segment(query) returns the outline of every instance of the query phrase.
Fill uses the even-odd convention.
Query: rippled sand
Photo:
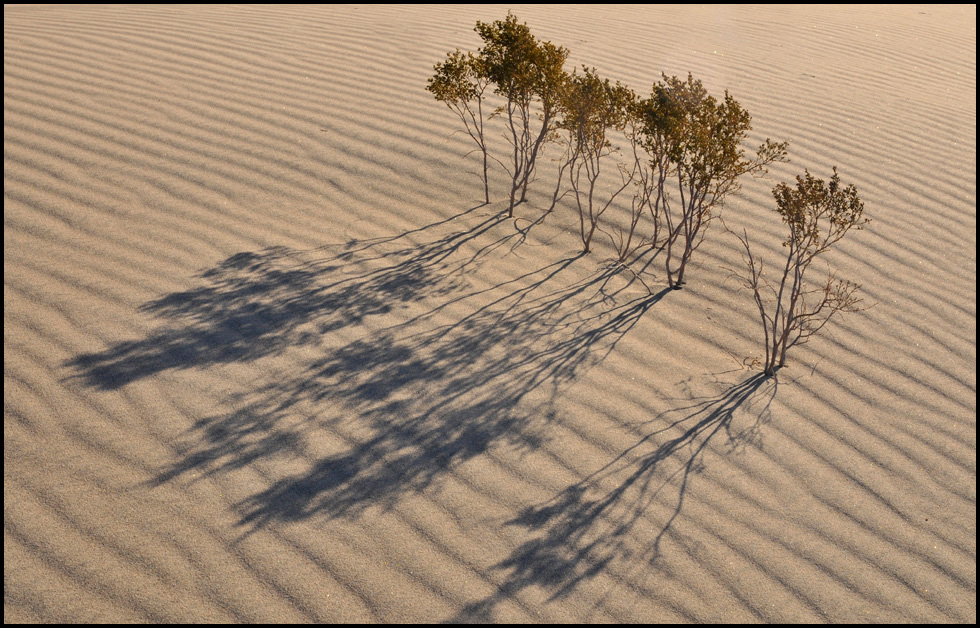
[[[577,219],[567,207],[537,224],[553,176],[546,161],[531,201],[505,220],[506,180],[493,172],[494,203],[483,206],[478,160],[450,112],[423,89],[434,65],[452,48],[477,49],[474,23],[504,18],[507,7],[4,7],[4,622],[438,622],[976,622],[976,9],[972,7],[517,7],[537,36],[569,47],[572,58],[645,93],[660,75],[695,73],[715,95],[727,89],[753,114],[753,139],[789,140],[792,163],[774,168],[772,180],[751,180],[724,211],[729,227],[750,229],[760,256],[779,254],[781,231],[768,190],[806,169],[826,179],[832,166],[860,189],[871,224],[842,243],[827,260],[862,287],[869,309],[834,321],[772,380],[745,366],[761,349],[754,305],[723,270],[741,263],[738,242],[716,226],[699,252],[686,290],[664,294],[607,271],[605,240],[590,257],[577,256]]]

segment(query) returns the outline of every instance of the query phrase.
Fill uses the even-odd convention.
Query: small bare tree
[[[483,179],[486,203],[490,203],[489,182],[488,178],[489,160],[484,130],[483,104],[485,92],[491,81],[481,67],[481,61],[471,53],[463,53],[458,49],[448,54],[445,61],[434,66],[435,74],[428,81],[427,90],[432,93],[437,100],[443,102],[461,119],[468,134],[477,144],[482,154],[483,168]]]
[[[853,185],[842,186],[835,167],[829,183],[813,177],[807,170],[803,176],[797,176],[795,189],[781,182],[773,191],[778,212],[790,233],[783,244],[786,249],[786,258],[777,280],[773,283],[766,277],[763,263],[753,256],[746,231],[737,236],[745,249],[746,271],[732,273],[748,288],[752,290],[759,312],[764,334],[765,350],[764,373],[771,376],[785,364],[787,350],[794,345],[805,343],[837,314],[860,310],[861,299],[856,296],[859,285],[839,278],[830,270],[826,279],[815,286],[809,285],[808,276],[812,263],[852,229],[861,229],[869,220],[863,217],[864,205]]]
[[[529,184],[532,180],[538,155],[549,136],[558,109],[561,93],[567,77],[563,67],[569,50],[548,42],[538,42],[526,24],[519,24],[515,16],[509,13],[505,20],[489,23],[477,22],[476,30],[485,43],[478,53],[482,73],[493,83],[496,92],[507,100],[493,115],[504,115],[508,130],[507,137],[513,148],[512,164],[508,168],[512,181],[507,215],[512,217],[515,205],[525,201]]]
[[[657,160],[664,159],[669,176],[658,176],[660,217],[664,221],[665,235],[663,244],[668,285],[676,290],[682,286],[686,269],[694,252],[703,241],[708,225],[717,215],[727,197],[738,191],[740,178],[746,174],[763,175],[770,164],[785,159],[786,143],[775,143],[767,139],[758,149],[754,158],[746,158],[742,144],[751,129],[751,116],[727,91],[722,102],[707,93],[700,80],[696,80],[689,74],[686,81],[664,75],[662,82],[655,84],[651,97],[644,101],[645,131],[647,138],[647,151]],[[677,194],[671,194],[665,187],[669,185]]]

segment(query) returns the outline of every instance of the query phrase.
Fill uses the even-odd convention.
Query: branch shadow
[[[371,427],[371,436],[350,449],[319,459],[308,472],[280,479],[243,503],[243,525],[260,526],[272,521],[297,520],[321,513],[331,517],[359,515],[366,507],[391,507],[407,491],[425,491],[454,467],[499,445],[533,449],[540,441],[543,428],[555,413],[555,401],[562,387],[572,382],[579,373],[599,362],[657,300],[646,296],[613,309],[589,312],[581,306],[565,307],[593,281],[536,297],[532,295],[576,259],[569,258],[533,273],[539,275],[531,284],[512,291],[457,321],[426,330],[389,329],[367,340],[353,342],[311,365],[299,379],[288,387],[287,405],[302,400],[316,404],[326,399],[341,403],[360,425]]]
[[[166,371],[216,368],[228,364],[271,360],[291,350],[287,370],[271,368],[259,384],[226,399],[229,409],[202,418],[189,430],[187,452],[153,479],[156,486],[190,473],[196,478],[228,474],[257,464],[265,465],[263,485],[237,503],[243,535],[268,525],[315,517],[357,517],[370,508],[393,508],[406,494],[428,490],[459,465],[496,447],[534,448],[545,438],[544,428],[556,413],[556,398],[578,375],[600,362],[666,292],[636,296],[629,283],[613,289],[614,269],[567,274],[583,255],[568,256],[532,265],[520,276],[474,289],[469,281],[499,248],[501,256],[527,233],[503,228],[504,215],[477,216],[472,208],[446,220],[388,238],[356,240],[311,251],[276,248],[239,253],[199,275],[200,286],[149,301],[142,309],[162,319],[163,327],[143,339],[115,344],[104,351],[77,356],[66,363],[76,378],[99,390],[113,390]],[[309,349],[308,357],[297,358],[296,347]],[[334,450],[321,449],[327,440]]]
[[[703,455],[710,442],[721,433],[726,435],[731,450],[758,439],[760,426],[769,419],[769,407],[776,391],[776,380],[758,372],[714,397],[697,400],[687,407],[672,410],[656,420],[664,426],[648,434],[591,475],[570,486],[545,503],[527,508],[507,524],[525,529],[532,538],[515,549],[509,557],[494,567],[505,576],[492,596],[468,605],[450,622],[492,621],[493,608],[531,586],[545,589],[553,600],[568,596],[577,586],[609,567],[615,561],[634,565],[657,561],[662,544],[683,508],[691,478],[703,468]],[[663,514],[650,541],[638,550],[636,537],[641,521],[647,526],[657,506]],[[732,422],[740,410],[756,417],[749,428],[733,431]],[[666,415],[682,414],[675,420]]]
[[[280,353],[289,347],[316,343],[319,335],[361,324],[371,316],[389,313],[399,305],[428,294],[451,293],[454,281],[503,241],[487,244],[469,259],[450,261],[457,250],[504,221],[500,215],[488,215],[473,227],[455,230],[417,246],[409,239],[472,214],[478,206],[442,221],[392,237],[349,241],[341,245],[323,247],[311,255],[284,247],[238,253],[199,275],[202,285],[191,290],[172,293],[142,305],[141,310],[169,323],[147,338],[118,343],[104,351],[79,355],[65,363],[80,379],[93,388],[112,390],[164,371],[206,367],[233,362],[249,362]]]

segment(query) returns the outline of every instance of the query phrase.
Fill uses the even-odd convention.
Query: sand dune
[[[695,73],[714,94],[727,89],[753,114],[753,139],[789,140],[792,162],[746,184],[724,213],[732,229],[748,229],[761,256],[777,256],[781,234],[768,190],[805,169],[826,178],[833,166],[862,192],[871,225],[843,242],[828,261],[862,287],[869,309],[831,323],[772,380],[743,365],[762,351],[753,304],[723,270],[741,263],[738,242],[720,229],[709,234],[682,292],[651,291],[605,264],[608,243],[581,257],[574,215],[559,210],[540,223],[546,184],[508,221],[503,172],[492,173],[495,202],[483,206],[477,159],[450,112],[423,89],[434,64],[453,48],[476,49],[475,21],[502,19],[509,7],[86,7],[4,7],[4,622],[129,621],[966,622],[976,622],[976,7],[513,7],[537,35],[569,47],[571,58],[644,93],[661,74]]]

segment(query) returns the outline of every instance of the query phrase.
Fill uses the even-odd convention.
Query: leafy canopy
[[[438,101],[453,105],[458,105],[472,101],[480,92],[480,77],[481,73],[479,60],[471,53],[464,53],[458,50],[448,53],[446,60],[434,66],[436,73],[428,81],[427,89]]]
[[[504,21],[498,20],[491,23],[477,22],[475,29],[485,43],[479,54],[483,74],[495,84],[495,92],[525,107],[529,106],[535,97],[540,98],[547,109],[556,105],[564,75],[563,65],[568,55],[568,49],[548,42],[539,42],[526,24],[518,23],[516,15],[508,14]]]
[[[662,81],[655,84],[650,98],[644,101],[640,107],[646,138],[646,147],[652,154],[665,153],[680,175],[685,186],[697,192],[701,198],[721,198],[737,190],[737,180],[742,174],[763,171],[768,164],[784,159],[787,144],[767,141],[758,149],[756,158],[748,159],[742,146],[751,128],[751,115],[727,91],[721,101],[708,94],[701,81],[694,78],[689,74],[686,80],[664,75]]]
[[[777,211],[790,228],[790,235],[784,245],[811,251],[814,256],[837,241],[851,228],[861,229],[868,219],[863,218],[864,205],[854,185],[842,187],[835,167],[829,183],[814,177],[807,170],[803,176],[797,176],[795,189],[782,182],[772,190],[777,206]],[[825,225],[826,234],[822,233],[821,223]]]
[[[633,91],[618,82],[614,84],[607,79],[600,78],[595,68],[583,67],[582,74],[574,71],[561,95],[561,118],[556,126],[569,132],[581,149],[597,154],[610,144],[606,136],[609,129],[623,130],[627,124],[629,112],[636,98]]]

